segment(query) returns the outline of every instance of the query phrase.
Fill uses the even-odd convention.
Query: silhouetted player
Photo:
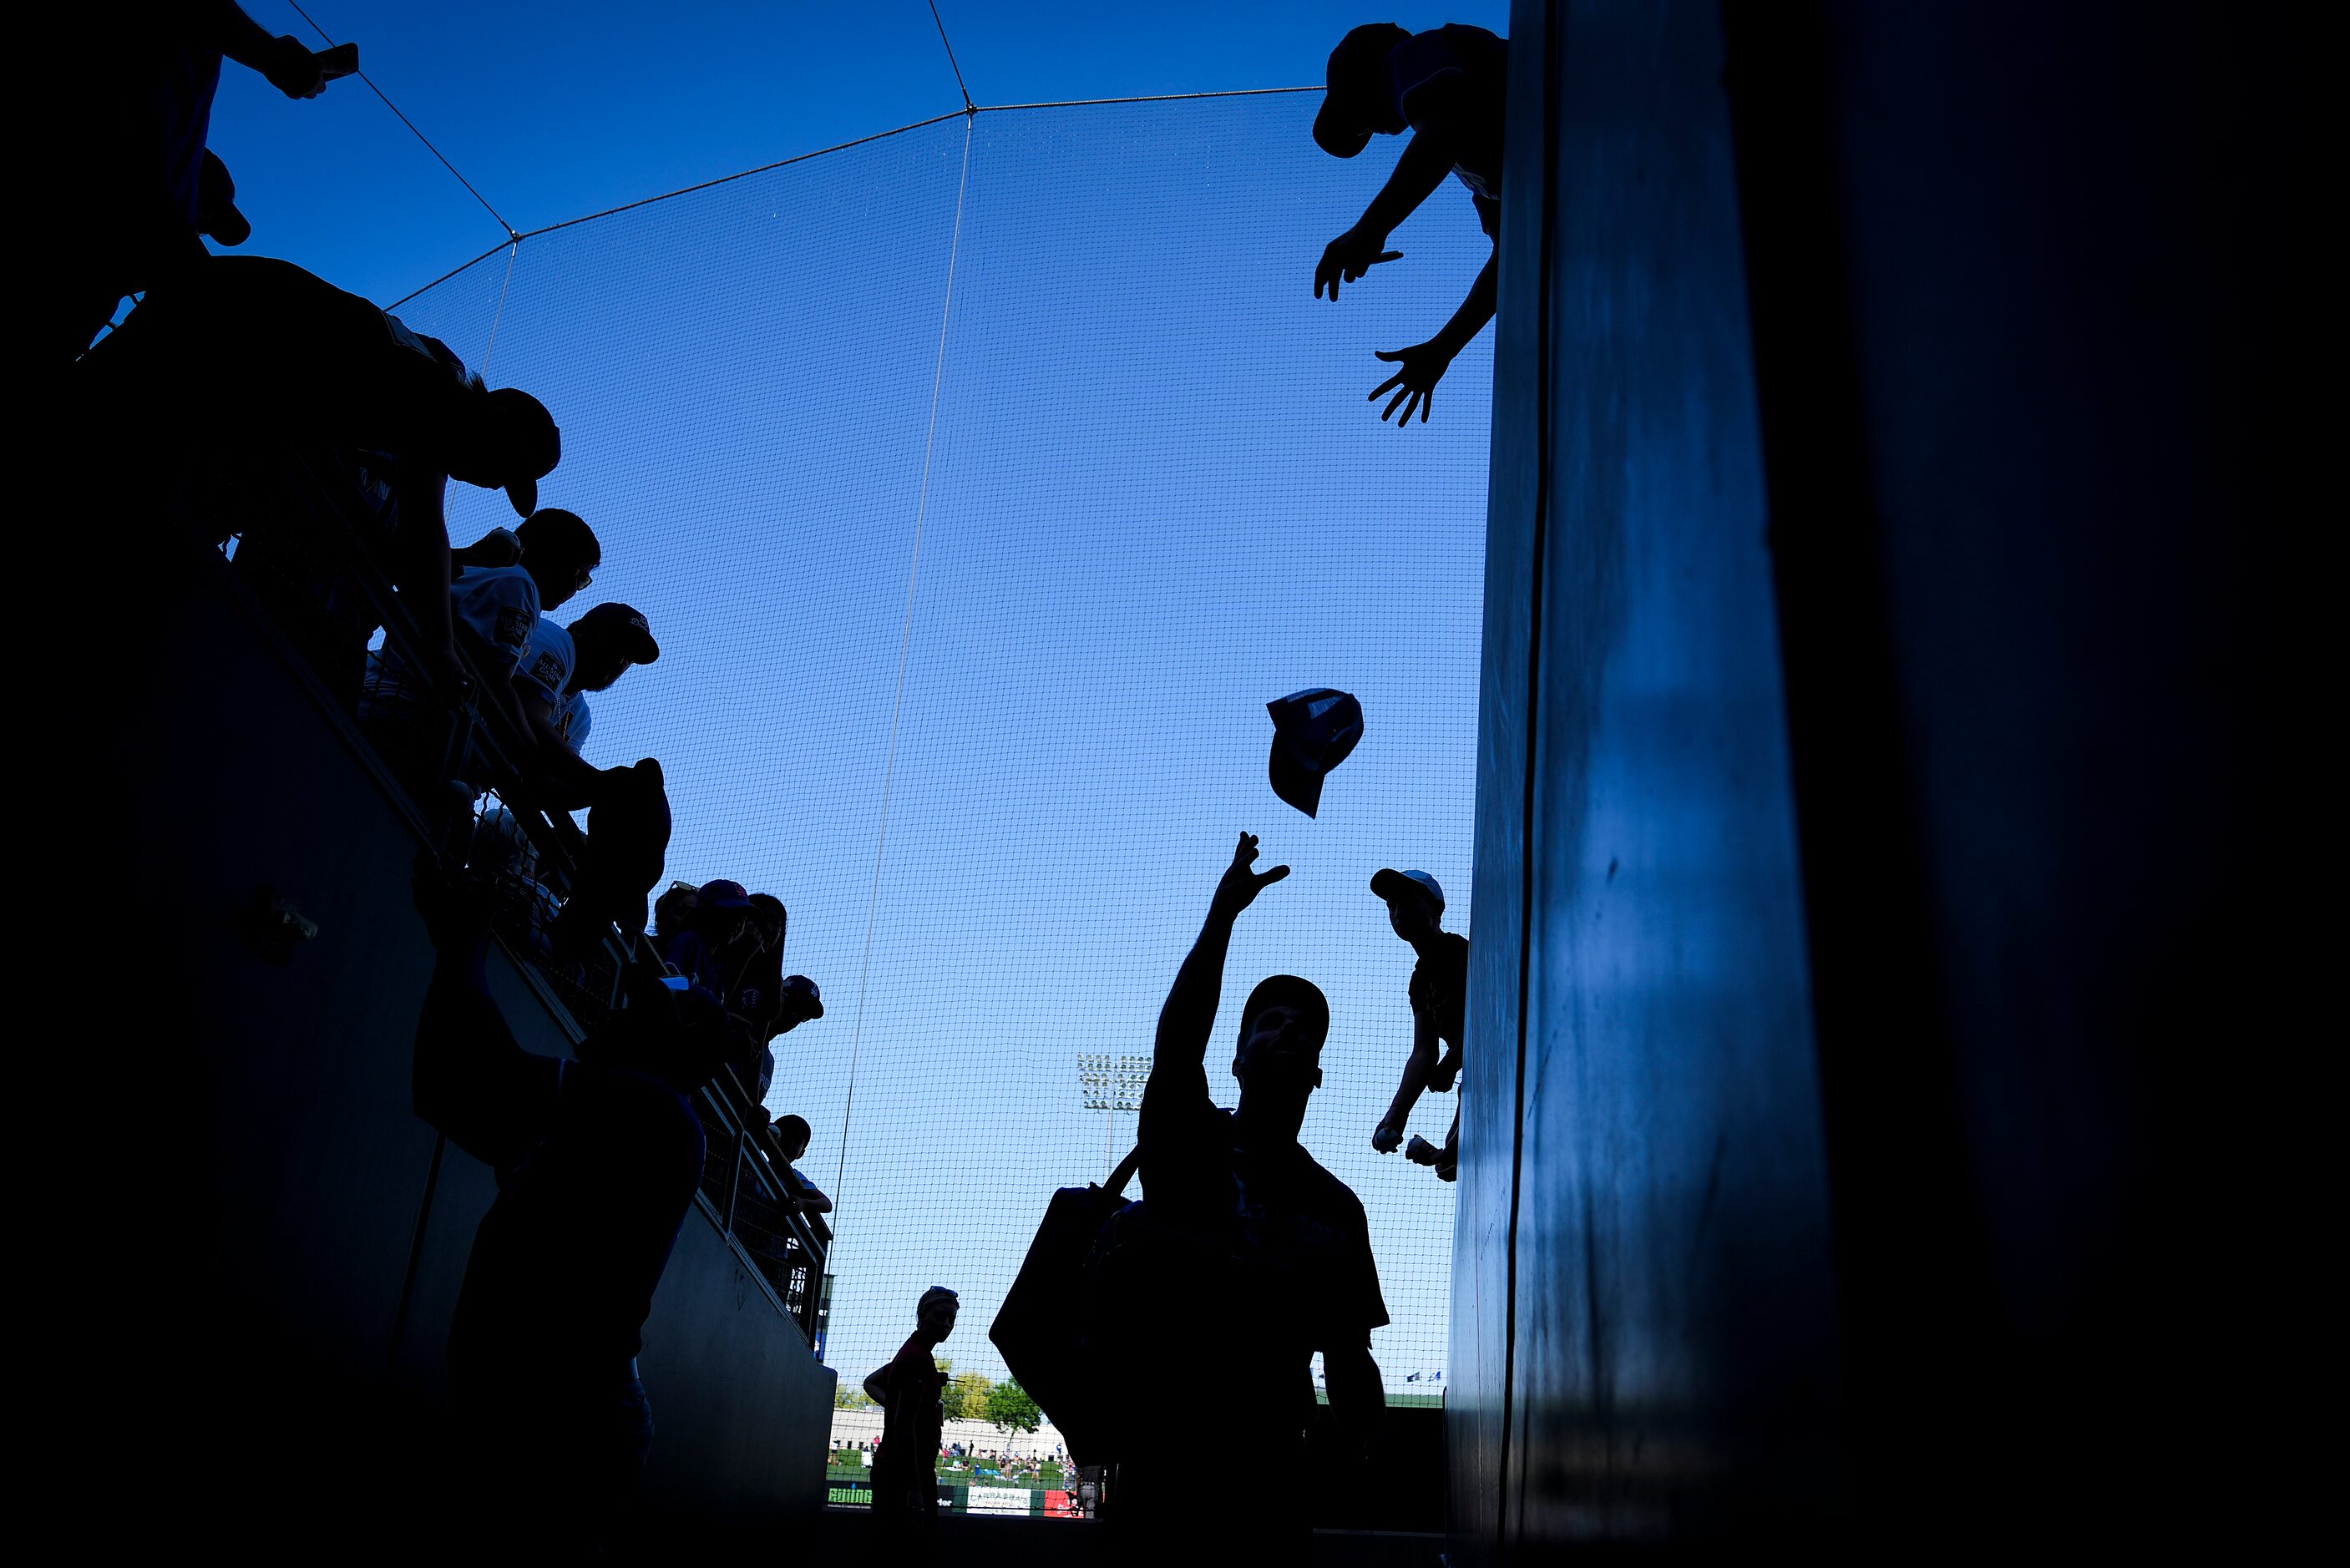
[[[1279,974],[1259,982],[1243,1006],[1231,1072],[1241,1086],[1237,1110],[1220,1109],[1211,1100],[1205,1070],[1234,921],[1263,888],[1287,877],[1287,866],[1255,874],[1258,839],[1245,833],[1216,888],[1203,929],[1179,972],[1159,1016],[1153,1064],[1140,1109],[1141,1221],[1113,1222],[1118,1244],[1161,1254],[1146,1266],[1167,1282],[1129,1301],[1130,1332],[1142,1338],[1127,1364],[1155,1375],[1151,1386],[1215,1389],[1218,1444],[1257,1456],[1267,1478],[1302,1476],[1305,1427],[1315,1401],[1309,1366],[1319,1351],[1333,1413],[1358,1438],[1367,1435],[1385,1400],[1367,1336],[1388,1320],[1360,1201],[1297,1143],[1330,1023],[1327,1000],[1310,981]],[[1118,1485],[1110,1504],[1133,1549],[1213,1549],[1223,1557],[1304,1559],[1306,1505],[1293,1487],[1246,1486],[1203,1511],[1184,1457],[1199,1444],[1195,1428],[1137,1412],[1119,1435]],[[1141,1399],[1142,1387],[1107,1390],[1107,1398]]]
[[[1313,128],[1317,145],[1340,159],[1357,156],[1373,134],[1414,133],[1388,180],[1356,224],[1327,245],[1315,272],[1315,293],[1337,300],[1341,283],[1360,280],[1371,266],[1401,255],[1386,248],[1388,236],[1452,173],[1469,189],[1484,233],[1498,244],[1505,116],[1507,40],[1483,28],[1453,24],[1414,36],[1394,24],[1373,24],[1350,30],[1328,58],[1326,99]],[[1399,429],[1417,411],[1426,423],[1433,389],[1451,363],[1496,314],[1497,254],[1488,259],[1461,306],[1432,339],[1376,357],[1399,368],[1369,395],[1372,401],[1394,390],[1381,420],[1401,410]]]
[[[1440,929],[1444,900],[1440,886],[1429,872],[1381,869],[1371,880],[1371,889],[1387,903],[1391,928],[1419,955],[1408,988],[1414,1030],[1412,1045],[1394,1101],[1372,1137],[1373,1147],[1380,1153],[1392,1153],[1401,1141],[1412,1110],[1424,1089],[1444,1094],[1451,1087],[1461,1065],[1469,945],[1465,937]],[[1457,1165],[1459,1116],[1457,1108],[1447,1140],[1440,1148],[1415,1136],[1407,1153],[1414,1162],[1433,1167],[1440,1179],[1453,1180]]]
[[[467,1460],[476,1484],[465,1526],[482,1535],[452,1554],[558,1560],[592,1549],[613,1529],[640,1475],[651,1435],[650,1407],[636,1365],[642,1325],[701,1177],[704,1134],[686,1097],[713,1073],[725,1047],[723,1016],[712,1001],[671,987],[648,970],[629,971],[628,1006],[581,1042],[577,1062],[523,1051],[486,987],[489,901],[482,888],[437,868],[419,868],[415,897],[440,956],[418,1028],[413,1087],[417,1114],[498,1173],[499,1195],[479,1225],[452,1325],[448,1351],[452,1397],[475,1447]]]
[[[927,1551],[935,1531],[937,1513],[936,1460],[942,1438],[942,1393],[947,1378],[937,1367],[932,1352],[952,1331],[960,1305],[956,1292],[934,1285],[919,1298],[917,1327],[891,1363],[868,1376],[863,1387],[884,1409],[884,1433],[872,1469],[873,1560],[878,1563],[896,1563],[908,1552]]]

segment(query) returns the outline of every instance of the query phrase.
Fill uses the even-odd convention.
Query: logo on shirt
[[[497,609],[494,639],[496,643],[519,649],[526,642],[536,618],[528,609],[516,607],[502,607]]]

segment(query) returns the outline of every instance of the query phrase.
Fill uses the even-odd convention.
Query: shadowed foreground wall
[[[77,1371],[59,1430],[75,1434],[83,1476],[134,1470],[145,1506],[124,1527],[255,1542],[332,1539],[346,1547],[427,1540],[453,1476],[482,1462],[459,1451],[447,1419],[443,1344],[475,1226],[495,1192],[489,1170],[437,1140],[409,1109],[411,1043],[432,956],[408,892],[419,837],[402,799],[380,781],[354,733],[240,598],[226,565],[175,540],[161,566],[123,599],[152,657],[187,658],[170,693],[102,742],[116,765],[98,796],[108,834],[74,843],[79,887],[135,888],[135,898],[100,906],[91,940],[128,937],[138,958],[101,1005],[129,1013],[97,1037],[130,1043],[138,1096],[109,1158],[78,1161],[71,1256],[107,1260],[104,1289],[72,1293],[70,1321],[50,1343]],[[817,1510],[833,1380],[698,1201],[655,1298],[641,1359],[658,1428],[646,1488],[653,1508],[705,1520],[775,1522]],[[492,984],[525,1049],[567,1055],[565,1027],[503,950],[493,952]],[[240,938],[241,913],[265,888],[290,900],[318,929],[280,965]],[[85,1082],[103,1089],[109,1077],[80,1059]],[[416,1285],[400,1313],[412,1253]]]
[[[2324,447],[2311,369],[2307,42],[2259,17],[2167,5],[1575,5],[1516,7],[1481,745],[1477,946],[1455,1293],[1454,1541],[1473,1560],[1580,1540],[2061,1543],[2260,1540],[2303,1495],[2290,1418],[2306,1389],[2308,1139],[2282,1083],[2316,970],[2296,895],[2309,877],[2305,607],[2289,587]]]

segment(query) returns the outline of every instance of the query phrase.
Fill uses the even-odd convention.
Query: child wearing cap
[[[1375,134],[1414,133],[1392,173],[1357,223],[1328,244],[1315,272],[1315,294],[1336,301],[1341,285],[1364,278],[1370,267],[1400,256],[1386,248],[1390,234],[1445,182],[1456,176],[1471,194],[1481,226],[1496,246],[1459,308],[1434,337],[1421,344],[1376,354],[1397,370],[1370,393],[1370,401],[1393,392],[1381,420],[1401,413],[1399,429],[1417,412],[1425,423],[1434,387],[1451,363],[1495,315],[1508,41],[1483,28],[1454,24],[1415,35],[1392,24],[1370,24],[1350,30],[1329,56],[1325,101],[1313,128],[1317,145],[1339,159],[1357,156]]]
[[[1467,938],[1440,929],[1444,896],[1436,879],[1425,871],[1380,870],[1371,880],[1371,890],[1387,903],[1391,927],[1419,955],[1408,989],[1413,1021],[1413,1042],[1397,1094],[1372,1137],[1373,1147],[1384,1155],[1397,1149],[1413,1107],[1425,1088],[1447,1093],[1461,1067],[1469,950]],[[1433,1168],[1440,1179],[1451,1181],[1456,1178],[1459,1119],[1457,1108],[1446,1142],[1440,1148],[1415,1135],[1406,1151],[1409,1159]],[[1447,1047],[1440,1060],[1439,1043]]]

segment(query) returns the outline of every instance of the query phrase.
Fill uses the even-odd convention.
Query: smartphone
[[[359,69],[359,47],[355,42],[346,42],[316,54],[315,57],[324,79],[329,81],[356,74]]]

